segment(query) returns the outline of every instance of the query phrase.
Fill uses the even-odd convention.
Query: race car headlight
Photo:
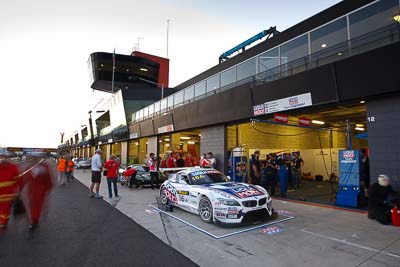
[[[236,200],[226,199],[218,199],[218,201],[219,201],[223,204],[227,206],[240,206],[240,205]]]

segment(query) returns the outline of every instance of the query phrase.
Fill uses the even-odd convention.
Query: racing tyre
[[[161,187],[160,194],[160,199],[162,204],[165,205],[167,204],[167,197],[165,193],[165,187],[163,187],[165,186]]]
[[[200,199],[199,206],[199,214],[202,220],[207,223],[212,223],[213,221],[213,210],[211,202],[207,197],[203,197]]]

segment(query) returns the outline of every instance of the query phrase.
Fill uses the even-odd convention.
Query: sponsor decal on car
[[[237,208],[235,207],[228,207],[228,214],[238,214],[239,212]]]
[[[226,214],[224,212],[218,211],[216,212],[215,213],[216,218],[217,217],[224,218],[226,217]]]
[[[169,201],[171,201],[173,203],[177,203],[178,201],[177,196],[176,198],[177,193],[176,189],[169,183],[168,183],[165,185],[164,192]]]
[[[244,198],[256,196],[264,195],[264,193],[255,187],[249,185],[245,185],[232,183],[221,183],[223,184],[211,185],[210,186],[210,187],[221,192],[219,193],[224,196],[224,192],[237,197],[238,198]]]
[[[176,192],[180,195],[189,195],[189,191],[185,191],[179,190]]]

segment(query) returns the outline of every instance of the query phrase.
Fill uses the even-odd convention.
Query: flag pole
[[[112,72],[112,93],[114,93],[114,83],[115,67],[115,47],[114,50],[112,58],[113,63]]]

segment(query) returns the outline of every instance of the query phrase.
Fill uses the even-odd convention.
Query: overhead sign
[[[280,114],[276,113],[274,115],[274,121],[277,122],[284,123],[288,123],[288,115],[284,114]]]
[[[134,133],[132,133],[129,135],[130,139],[134,139],[139,138],[139,134],[136,132]]]
[[[311,93],[307,93],[305,94],[299,95],[267,102],[264,104],[265,108],[265,114],[274,113],[276,112],[288,110],[295,109],[312,105]]]
[[[171,125],[168,125],[161,127],[158,128],[158,132],[159,134],[162,133],[170,132],[174,131],[174,129],[173,124],[169,124]]]
[[[298,125],[301,126],[311,126],[311,120],[306,118],[301,118],[300,116],[298,119]]]

